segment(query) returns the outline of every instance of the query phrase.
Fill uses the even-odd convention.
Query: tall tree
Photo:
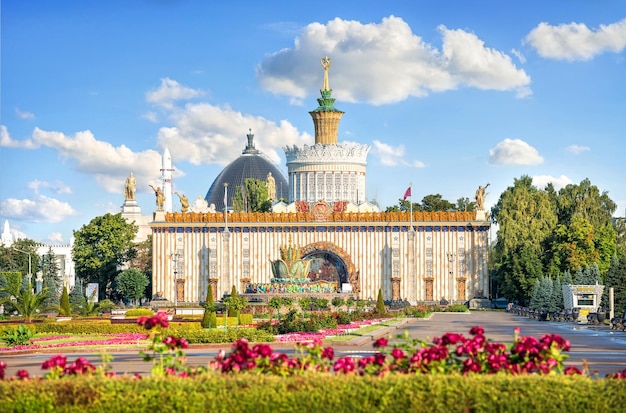
[[[114,284],[115,286],[115,290],[120,294],[130,303],[137,304],[138,300],[145,296],[145,291],[146,287],[149,283],[148,277],[144,273],[137,269],[132,268],[123,271],[116,276]]]
[[[616,231],[617,236],[616,245],[616,251],[619,257],[626,256],[626,217],[622,218],[614,218],[614,227]]]
[[[551,259],[554,266],[560,266],[561,270],[574,269],[579,266],[584,267],[597,263],[602,274],[609,270],[611,259],[616,251],[617,235],[612,216],[616,209],[616,203],[611,200],[606,191],[602,192],[586,178],[579,184],[570,184],[561,189],[556,197],[556,202],[559,226],[551,243],[549,250],[555,252]]]
[[[266,183],[263,181],[252,178],[245,178],[243,186],[237,186],[235,189],[235,195],[233,199],[233,207],[236,212],[267,212],[271,211],[272,202],[268,195],[268,191]]]
[[[579,216],[587,219],[593,227],[597,227],[612,221],[612,214],[616,211],[616,206],[615,202],[611,200],[606,191],[602,192],[586,178],[579,184],[570,184],[564,187],[559,191],[557,199],[559,222],[567,224],[575,217]]]
[[[614,303],[615,315],[618,317],[622,316],[626,308],[626,256],[616,256],[612,259],[610,268],[606,275],[605,283],[605,287],[602,298],[602,307],[609,309],[609,289],[614,288]]]
[[[48,299],[46,303],[48,306],[58,305],[60,295],[63,285],[63,279],[60,273],[60,267],[56,255],[50,246],[47,253],[42,256],[41,264],[41,268],[43,280],[43,287],[47,288],[49,292]]]
[[[532,178],[528,176],[515,179],[512,187],[508,187],[501,195],[497,203],[492,207],[491,214],[494,222],[498,224],[498,233],[492,256],[493,264],[493,278],[502,294],[510,300],[525,303],[530,298],[535,281],[545,273],[543,261],[545,246],[557,224],[557,217],[554,203],[547,192],[537,189],[532,183]]]
[[[86,282],[95,282],[99,283],[100,299],[109,297],[112,292],[112,283],[118,273],[118,268],[137,255],[133,242],[138,229],[136,225],[127,222],[118,214],[107,214],[91,219],[89,224],[85,225],[79,230],[74,232],[75,241],[72,251],[76,275]]]
[[[34,240],[28,239],[19,239],[10,246],[11,247],[0,246],[0,271],[19,271],[24,275],[23,280],[24,287],[30,280],[26,276],[30,270],[32,274],[36,273],[38,264],[40,260],[39,256],[37,253],[37,244]],[[34,283],[34,278],[30,281]]]
[[[152,289],[152,235],[148,235],[147,239],[135,245],[136,256],[128,261],[128,267],[137,269],[146,275],[149,281],[145,293],[147,297],[150,297]]]
[[[562,288],[561,276],[556,275],[553,285],[553,289],[552,293],[551,304],[552,311],[559,311],[564,309],[564,298]]]
[[[456,208],[456,210],[461,211],[474,211],[476,208],[476,203],[475,201],[471,201],[470,199],[466,197],[462,197],[462,198],[457,199]]]
[[[422,211],[443,211],[456,210],[456,205],[442,198],[442,194],[430,194],[432,195],[427,195],[422,199],[421,208]]]

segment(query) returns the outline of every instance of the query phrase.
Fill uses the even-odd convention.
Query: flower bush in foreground
[[[515,329],[513,344],[508,346],[485,338],[483,327],[477,326],[470,329],[468,336],[456,333],[447,333],[428,342],[409,338],[407,333],[398,337],[392,345],[387,338],[380,338],[373,345],[377,352],[364,358],[344,357],[335,359],[333,348],[324,346],[318,337],[309,342],[296,344],[296,355],[290,358],[286,353],[275,352],[270,345],[261,343],[252,345],[244,338],[235,342],[229,355],[223,351],[206,367],[186,367],[184,350],[188,345],[184,338],[164,335],[163,331],[168,327],[167,313],[159,313],[150,317],[140,317],[137,322],[149,331],[150,344],[147,352],[140,352],[145,361],[153,363],[152,376],[176,376],[185,377],[208,373],[231,374],[246,372],[254,374],[275,375],[283,377],[306,374],[325,374],[371,376],[383,377],[390,374],[460,374],[464,375],[489,374],[522,375],[526,374],[541,375],[557,374],[580,375],[584,372],[574,366],[564,367],[570,342],[555,334],[547,334],[538,339],[531,336],[521,336],[519,329]],[[55,356],[43,363],[42,369],[50,371],[43,378],[52,379],[70,376],[97,374],[112,376],[107,370],[106,359],[103,366],[96,368],[81,357],[69,365],[65,356]],[[605,377],[619,379],[626,378],[626,370]],[[0,379],[5,379],[6,362],[0,362]],[[25,371],[19,371],[14,379],[30,379]]]

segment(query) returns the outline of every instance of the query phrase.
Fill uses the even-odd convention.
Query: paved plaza
[[[520,335],[540,337],[544,334],[558,334],[571,342],[570,358],[566,361],[566,365],[574,365],[582,368],[583,360],[587,360],[590,371],[601,376],[621,370],[626,369],[626,332],[612,330],[606,326],[589,326],[583,323],[562,323],[536,320],[500,311],[473,311],[469,313],[435,313],[427,320],[415,319],[390,334],[399,334],[408,329],[410,337],[426,340],[450,332],[468,334],[471,327],[480,325],[485,329],[485,336],[494,341],[512,343],[515,328],[520,327]]]
[[[500,311],[473,311],[469,313],[435,313],[428,319],[411,319],[400,322],[395,327],[377,331],[350,342],[333,344],[337,358],[348,355],[356,357],[364,356],[374,352],[372,345],[374,339],[383,336],[394,337],[407,331],[410,337],[428,340],[448,332],[462,333],[467,335],[471,327],[479,325],[485,329],[485,336],[494,341],[509,343],[513,340],[514,328],[519,327],[522,335],[531,335],[538,338],[545,334],[558,334],[571,342],[570,358],[566,361],[566,365],[573,365],[582,368],[583,360],[587,361],[590,372],[598,377],[603,377],[607,374],[626,369],[626,332],[612,331],[607,327],[593,326],[577,323],[542,322]],[[31,375],[39,376],[45,373],[39,368],[43,362],[55,354],[65,353],[71,361],[82,355],[96,365],[100,365],[100,356],[98,352],[87,353],[83,351],[74,352],[61,349],[54,352],[49,351],[17,354],[4,353],[1,359],[7,363],[7,376],[13,376],[18,369],[27,369]],[[119,374],[149,374],[151,365],[143,361],[136,350],[108,351],[113,355],[112,369]],[[189,365],[205,365],[216,356],[219,349],[230,350],[230,345],[214,345],[194,346],[186,351]],[[291,354],[294,354],[292,343],[274,343],[275,350]]]

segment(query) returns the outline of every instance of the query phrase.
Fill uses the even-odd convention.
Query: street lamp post
[[[450,263],[449,269],[450,281],[450,299],[449,301],[451,305],[454,297],[454,277],[453,264],[456,258],[456,253],[454,252],[448,252],[446,254]]]
[[[175,285],[174,292],[174,308],[176,309],[177,304],[178,288],[178,263],[181,258],[181,256],[179,252],[178,251],[171,254],[171,259],[174,264],[174,272],[173,270],[174,278],[174,287]]]

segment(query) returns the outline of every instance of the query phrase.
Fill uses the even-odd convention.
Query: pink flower
[[[271,356],[273,351],[271,346],[266,344],[258,344],[253,347],[253,351],[263,358],[266,358]]]
[[[26,370],[20,369],[22,370],[18,370],[16,374],[16,377],[21,380],[28,380],[29,378],[29,374]]]
[[[406,357],[405,352],[398,348],[394,348],[391,352],[391,356],[396,360],[405,358]]]
[[[382,337],[380,338],[374,342],[373,347],[376,348],[380,348],[385,347],[388,345],[388,341],[386,338]]]
[[[569,367],[565,368],[564,373],[566,375],[581,375],[584,373],[580,369],[574,366],[567,366]]]
[[[355,369],[355,364],[354,360],[350,357],[345,357],[337,360],[333,367],[333,370],[338,373],[348,374],[352,373]]]
[[[334,351],[332,347],[326,347],[322,352],[321,358],[324,359],[332,360],[334,357]]]
[[[41,368],[45,370],[50,369],[51,369],[58,366],[58,367],[65,368],[67,360],[66,356],[60,355],[56,355],[58,356],[54,356],[48,360],[47,360],[42,364]]]

